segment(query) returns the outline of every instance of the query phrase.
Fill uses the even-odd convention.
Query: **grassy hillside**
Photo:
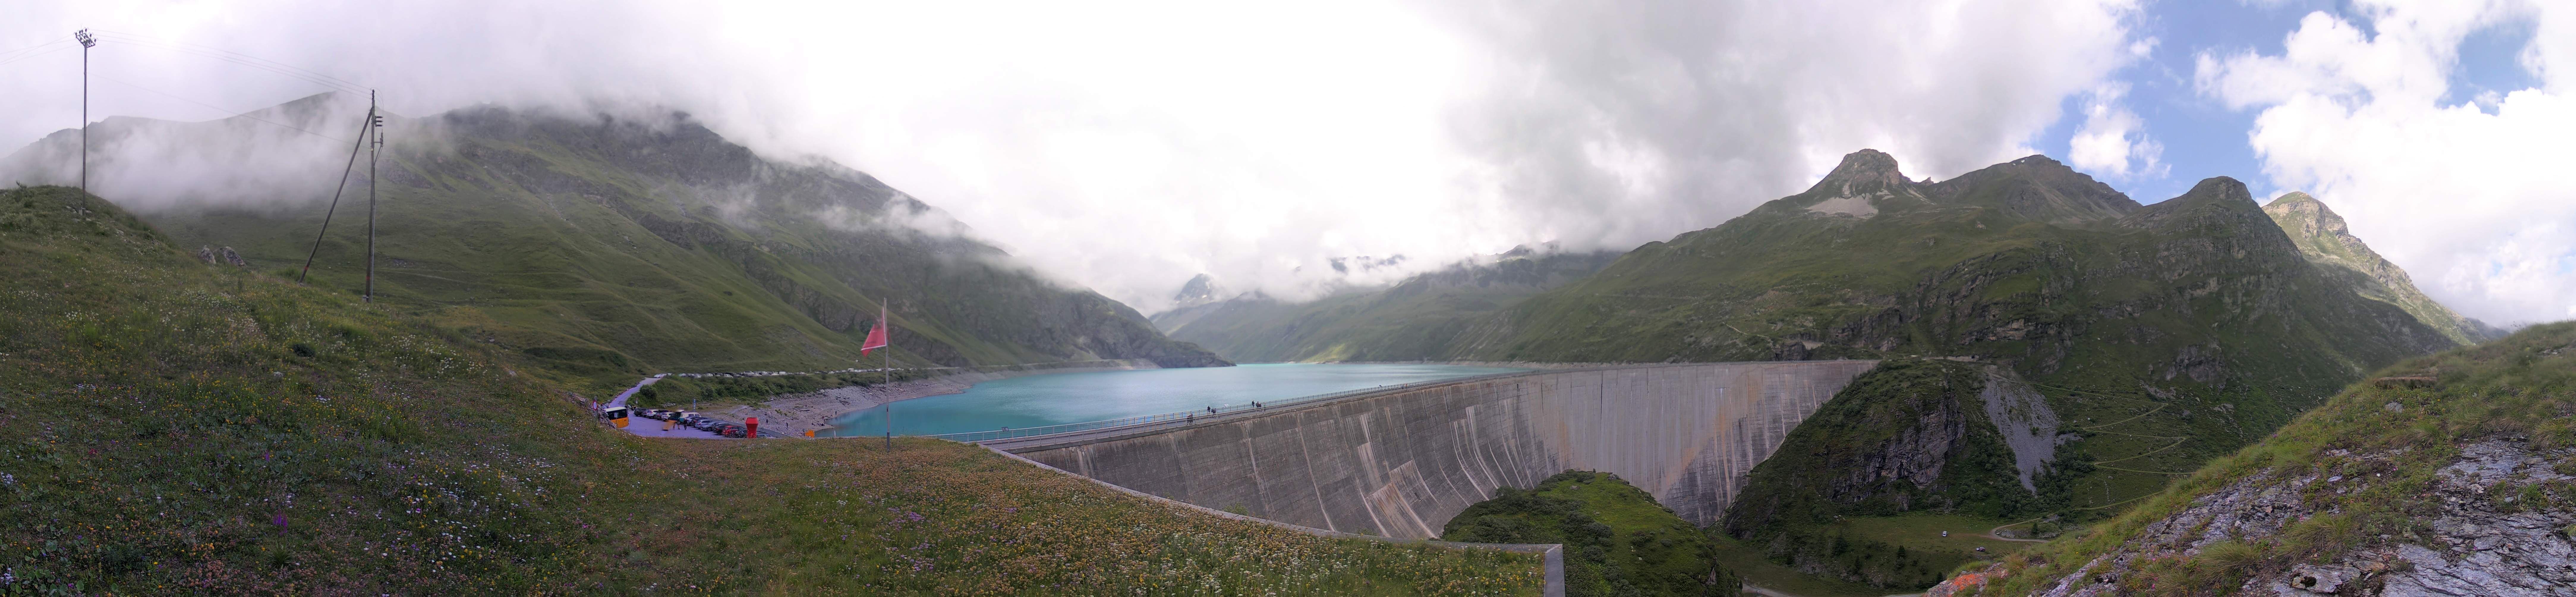
[[[719,593],[862,594],[1534,594],[1539,570],[1535,556],[1320,538],[1173,509],[954,443],[778,440],[712,442],[648,441],[601,426],[565,390],[529,367],[553,362],[490,346],[468,328],[254,271],[199,263],[142,220],[74,189],[37,187],[0,192],[0,470],[0,593],[198,594]]]
[[[2567,554],[2576,553],[2576,322],[2533,326],[2500,341],[2400,362],[2377,373],[2384,381],[2354,385],[2271,436],[2212,463],[2114,520],[1986,571],[2004,576],[1983,595],[2227,594],[2294,594],[2287,591],[2376,594],[2552,594],[2576,583]]]
[[[1570,471],[1552,476],[1531,489],[1499,488],[1496,497],[1470,506],[1445,524],[1442,539],[1450,541],[1516,543],[1560,543],[1565,545],[1567,595],[1736,595],[1739,583],[1733,574],[1718,566],[1709,540],[1697,528],[1654,501],[1652,496],[1609,473]]]
[[[1615,252],[1565,253],[1540,251],[1524,247],[1481,261],[1457,264],[1439,271],[1414,276],[1388,287],[1350,290],[1303,303],[1288,303],[1257,294],[1186,306],[1152,316],[1155,324],[1171,337],[1201,345],[1228,359],[1251,362],[1364,361],[1436,360],[1470,351],[1463,335],[1479,322],[1539,292],[1591,274],[1617,258]]]
[[[677,114],[643,118],[539,114],[481,106],[417,119],[394,119],[379,187],[376,291],[391,305],[457,326],[478,339],[595,378],[604,388],[660,371],[820,370],[850,367],[882,304],[892,313],[896,356],[903,363],[957,366],[1139,358],[1179,367],[1224,364],[1204,350],[1163,337],[1130,308],[1086,290],[1061,288],[1018,266],[998,249],[939,228],[938,210],[859,172],[826,162],[790,163],[763,158]],[[140,216],[173,235],[183,247],[229,246],[267,273],[301,268],[324,222],[329,177],[317,177],[261,200],[213,199],[158,189]],[[96,128],[101,168],[169,156],[141,153],[177,145],[208,160],[258,148],[258,138],[231,133],[233,122],[180,123],[117,117]],[[364,205],[345,199],[315,261],[314,285],[354,293],[364,284]],[[0,170],[46,173],[66,137],[20,150]],[[281,107],[272,116],[325,112],[326,94]],[[363,198],[365,164],[352,192]]]

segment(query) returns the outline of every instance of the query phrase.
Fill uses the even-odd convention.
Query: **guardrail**
[[[1279,408],[1323,400],[1388,391],[1400,391],[1472,380],[1530,374],[1533,370],[1462,377],[1366,388],[1272,401],[1216,406],[1197,410],[1134,416],[1116,419],[1026,428],[928,435],[918,436],[969,443],[1025,438],[1159,423],[1168,424],[1191,424],[1198,418],[1213,417],[1259,409]]]

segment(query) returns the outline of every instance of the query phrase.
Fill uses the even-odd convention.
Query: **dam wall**
[[[1156,496],[1319,529],[1405,538],[1436,538],[1450,517],[1506,486],[1527,487],[1566,469],[1608,471],[1649,492],[1684,519],[1704,526],[1718,521],[1753,466],[1767,458],[1793,428],[1876,361],[1794,361],[1649,365],[1542,371],[1479,377],[1272,407],[1182,424],[1106,430],[1000,441],[986,444],[1053,467]]]

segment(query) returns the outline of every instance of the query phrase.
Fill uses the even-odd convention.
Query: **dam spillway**
[[[1755,464],[1767,458],[1797,425],[1876,361],[1784,361],[1772,362],[1664,364],[1524,372],[1400,387],[1205,418],[1186,424],[1161,424],[982,442],[1046,465],[1157,496],[1309,527],[1403,538],[1434,538],[1451,517],[1503,487],[1529,487],[1562,470],[1605,470],[1645,490],[1684,519],[1703,526],[1717,522]]]

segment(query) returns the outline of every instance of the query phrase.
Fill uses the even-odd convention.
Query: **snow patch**
[[[1864,220],[1873,216],[1879,211],[1867,197],[1839,197],[1822,201],[1805,209],[1810,212],[1822,214],[1855,216]]]

